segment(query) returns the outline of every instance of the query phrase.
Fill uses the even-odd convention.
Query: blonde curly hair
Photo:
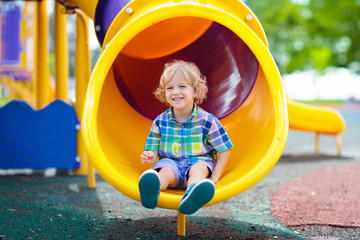
[[[194,102],[196,104],[200,104],[206,99],[206,95],[208,90],[206,83],[206,77],[202,75],[198,67],[193,63],[180,60],[174,60],[165,64],[163,73],[160,79],[159,86],[154,92],[156,98],[162,102],[168,104],[166,100],[165,93],[165,88],[166,86],[177,72],[179,72],[183,75],[184,79],[188,84],[194,88],[195,97]]]

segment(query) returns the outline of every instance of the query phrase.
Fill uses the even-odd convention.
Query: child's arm
[[[218,181],[223,173],[224,170],[229,158],[230,158],[231,152],[231,148],[229,148],[229,149],[221,153],[220,152],[216,162],[213,173],[210,179],[215,183],[218,182]]]
[[[158,155],[158,151],[146,150],[148,151],[145,151],[140,155],[141,159],[141,163],[144,164],[153,164],[157,159]]]

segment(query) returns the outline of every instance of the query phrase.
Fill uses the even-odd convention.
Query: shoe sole
[[[214,184],[211,180],[208,180],[201,182],[194,186],[194,187],[186,198],[182,200],[179,207],[179,211],[183,214],[192,214],[199,210],[202,206],[208,203],[213,197],[215,192],[215,188]]]
[[[153,172],[147,172],[142,175],[139,180],[139,189],[140,193],[141,203],[144,207],[153,209],[154,207],[155,209],[158,203],[158,198],[160,190],[160,183],[159,178],[157,173]]]

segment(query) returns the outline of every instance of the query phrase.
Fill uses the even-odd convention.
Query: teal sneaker
[[[138,185],[140,194],[141,202],[141,203],[144,207],[152,209],[156,208],[157,205],[160,192],[160,181],[158,172],[152,169],[149,169],[144,172],[141,176]]]
[[[204,179],[196,183],[194,183],[189,186],[181,200],[179,207],[179,211],[183,214],[192,214],[199,210],[202,206],[208,203],[213,197],[215,193],[215,184],[209,179]]]

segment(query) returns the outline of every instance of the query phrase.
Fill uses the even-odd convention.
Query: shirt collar
[[[185,122],[187,122],[197,115],[198,115],[199,109],[197,105],[195,103],[193,109],[193,110],[191,114]],[[168,109],[168,116],[170,121],[174,121],[178,122],[177,121],[174,117],[173,112],[173,107],[170,107],[169,111]]]

